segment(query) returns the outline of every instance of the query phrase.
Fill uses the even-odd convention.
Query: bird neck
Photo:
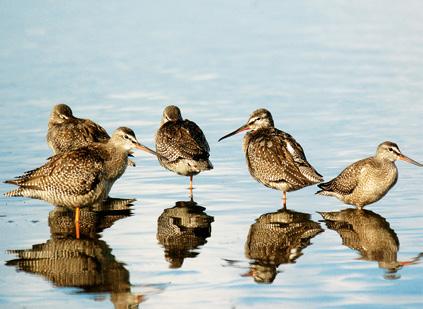
[[[110,147],[108,150],[109,154],[109,158],[106,162],[106,167],[107,173],[110,178],[117,178],[121,176],[124,172],[126,168],[128,163],[128,159],[129,151],[123,147]]]

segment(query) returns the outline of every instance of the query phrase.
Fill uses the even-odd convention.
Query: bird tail
[[[17,179],[7,180],[3,182],[7,184],[19,185],[18,180],[19,182],[19,178],[15,178]]]
[[[199,172],[200,171],[204,171],[213,169],[213,166],[210,160],[206,159],[208,160],[201,160],[196,162],[195,164],[195,168],[197,168]]]
[[[327,191],[323,189],[318,191],[314,194],[318,195],[327,196],[331,196],[334,194],[330,191]]]
[[[17,197],[24,196],[23,193],[23,188],[20,188],[4,193],[4,196],[9,197]]]
[[[3,194],[7,197],[26,197],[39,199],[40,197],[40,193],[41,193],[37,187],[33,186],[20,186],[20,187],[14,190],[5,193]]]
[[[318,191],[314,194],[326,196],[331,196],[332,194],[330,187],[330,183],[332,182],[328,181],[330,182],[322,183],[321,183],[317,185],[321,190]]]
[[[319,213],[321,215],[324,220],[334,221],[336,220],[338,215],[339,215],[339,212],[316,212]]]
[[[207,165],[208,163],[207,168],[209,170],[210,170],[214,168],[213,165],[210,160],[207,160]]]

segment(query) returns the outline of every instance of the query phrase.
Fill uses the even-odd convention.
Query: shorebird
[[[274,127],[274,123],[271,113],[265,109],[256,109],[250,116],[246,124],[232,132],[220,138],[219,141],[243,131],[250,131],[244,136],[243,143],[243,149],[245,153],[248,167],[250,173],[257,181],[270,188],[279,190],[283,192],[283,205],[286,209],[286,192],[297,190],[323,181],[322,176],[308,163],[301,145],[290,135]]]
[[[386,219],[378,214],[368,210],[348,208],[343,210],[334,212],[319,212],[329,229],[334,230],[340,235],[343,245],[358,251],[361,256],[360,260],[377,261],[380,268],[387,269],[386,278],[396,278],[395,274],[397,270],[404,266],[416,264],[422,255],[422,253],[408,261],[398,261],[397,255],[400,245],[397,235]]]
[[[181,268],[185,258],[195,258],[199,253],[196,249],[206,244],[207,238],[211,236],[211,224],[214,220],[214,217],[210,216],[205,212],[205,208],[199,205],[192,199],[189,201],[177,201],[173,207],[165,209],[158,219],[157,224],[157,239],[164,249],[165,258],[169,263],[169,268]]]
[[[187,119],[182,118],[180,109],[176,106],[171,105],[166,107],[163,112],[160,127],[157,132],[155,140],[156,142],[156,150],[158,159],[161,165],[167,169],[180,175],[186,176],[190,176],[190,184],[189,189],[192,194],[192,182],[193,176],[199,174],[200,172],[213,169],[213,166],[209,159],[209,153],[210,149],[207,141],[202,131],[197,124]]]
[[[49,214],[48,219],[50,230],[50,238],[44,242],[35,244],[26,249],[17,249],[7,250],[7,253],[17,255],[15,259],[6,261],[5,265],[14,267],[19,271],[37,275],[60,287],[75,287],[89,293],[110,293],[110,300],[115,304],[114,308],[137,308],[139,303],[144,299],[141,294],[132,292],[132,285],[129,280],[129,273],[124,263],[118,262],[113,254],[113,250],[105,241],[100,239],[99,233],[112,225],[115,221],[127,217],[127,213],[120,214],[121,210],[114,211],[107,207],[107,212],[94,212],[88,209],[81,209],[81,233],[84,237],[80,239],[73,239],[69,236],[74,228],[73,215],[68,209],[56,207]]]
[[[16,178],[4,182],[20,186],[15,190],[5,193],[5,196],[17,196],[41,199],[55,205],[75,209],[75,218],[77,237],[79,239],[79,224],[80,208],[85,207],[106,199],[113,184],[124,172],[127,166],[129,149],[137,148],[153,154],[154,151],[140,144],[137,140],[133,131],[125,127],[119,127],[106,143],[94,143],[76,150],[55,155],[48,159],[47,163]]]
[[[397,181],[398,175],[398,171],[394,161],[398,160],[402,160],[415,165],[422,167],[423,165],[413,160],[401,153],[398,146],[394,143],[389,141],[385,141],[378,146],[375,156],[360,160],[350,165],[343,170],[340,175],[328,182],[317,185],[322,189],[315,194],[330,196],[334,196],[346,204],[354,205],[360,209],[367,205],[375,202],[381,199],[394,186]]]
[[[48,124],[47,142],[54,154],[71,151],[95,142],[107,142],[110,138],[110,137],[104,128],[88,119],[83,119],[75,117],[70,107],[65,104],[58,104],[53,107]]]
[[[55,154],[71,151],[88,145],[95,142],[105,143],[111,138],[103,127],[88,119],[82,119],[74,116],[71,108],[65,104],[58,104],[53,107],[48,124],[48,130],[46,138],[49,146]],[[135,167],[135,163],[132,160],[128,160],[128,164]],[[129,152],[130,157],[133,152]]]
[[[312,221],[310,214],[281,209],[276,212],[268,213],[264,214],[257,218],[255,223],[251,225],[245,246],[245,254],[248,259],[252,260],[250,263],[250,271],[241,276],[252,276],[257,283],[272,283],[278,273],[277,269],[280,264],[295,263],[298,258],[304,254],[302,251],[311,244],[311,239],[323,231],[319,223]]]

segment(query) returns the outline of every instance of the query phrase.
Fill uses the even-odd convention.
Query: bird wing
[[[363,159],[352,164],[346,167],[338,176],[331,180],[325,183],[319,184],[318,186],[325,191],[329,191],[337,193],[343,195],[347,195],[352,193],[357,186],[361,175],[365,170],[367,159]]]
[[[257,138],[253,137],[253,138],[248,145],[246,156],[247,154],[250,169],[256,178],[266,181],[276,182],[283,181],[287,182],[294,186],[304,186],[310,184],[310,182],[301,172],[292,154],[288,150],[284,141],[279,134],[261,134],[257,133]]]
[[[83,119],[79,122],[78,127],[78,129],[88,142],[107,142],[110,138],[109,134],[108,134],[104,128],[99,125],[88,119]]]
[[[286,149],[292,157],[297,166],[300,171],[308,180],[316,183],[323,181],[322,175],[317,172],[311,165],[307,160],[304,151],[302,147],[291,135],[281,131],[277,129],[277,133],[281,140],[281,142],[285,144]]]
[[[156,137],[156,149],[158,154],[163,158],[169,161],[176,161],[180,159],[208,159],[209,155],[209,146],[202,131],[195,123],[187,120],[175,123],[173,122],[168,122],[162,125],[158,131]]]
[[[184,127],[187,131],[188,129],[189,134],[193,139],[197,145],[199,147],[200,147],[203,152],[207,152],[207,154],[210,150],[210,149],[209,145],[206,139],[204,134],[200,128],[197,124],[187,119],[185,120],[184,121]]]
[[[46,164],[36,169],[26,172],[25,174],[7,182],[13,184],[26,188],[31,188],[35,190],[46,191],[55,191],[60,194],[69,195],[81,195],[85,194],[94,188],[101,181],[104,159],[100,153],[96,153],[89,150],[87,146],[74,151],[56,155],[50,158]]]
[[[86,146],[94,142],[107,142],[110,138],[110,137],[104,128],[100,126],[88,119],[82,119],[77,118],[73,119],[69,119],[66,123],[50,127],[47,134],[47,140],[50,147],[57,153],[65,152],[74,150],[78,148]]]

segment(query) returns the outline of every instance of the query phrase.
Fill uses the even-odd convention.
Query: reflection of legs
[[[193,188],[192,183],[193,177],[191,174],[190,179],[189,194],[190,199],[192,199],[193,195]]]
[[[75,210],[75,223],[76,235],[76,239],[79,239],[80,237],[80,209],[78,206]]]
[[[286,198],[287,200],[286,196],[286,192],[284,190],[283,195],[283,199],[282,197],[283,204],[283,208],[286,209]]]

